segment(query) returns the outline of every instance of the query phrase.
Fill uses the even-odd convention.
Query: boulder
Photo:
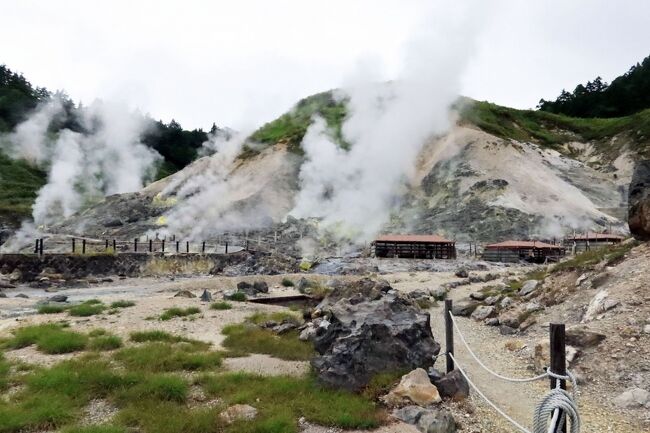
[[[500,323],[498,318],[494,317],[492,318],[488,318],[484,320],[484,324],[488,326],[498,326]]]
[[[247,282],[242,281],[237,284],[237,291],[245,293],[247,297],[252,297],[256,296],[257,293],[253,285]]]
[[[532,293],[537,289],[539,285],[539,281],[537,280],[526,280],[522,285],[518,293],[520,296],[524,296],[528,295]]]
[[[16,286],[8,281],[8,279],[0,278],[0,289],[8,289],[15,288]]]
[[[570,327],[566,331],[566,344],[580,348],[586,348],[596,346],[606,338],[605,334],[598,333],[591,330],[586,326],[582,325],[578,325]]]
[[[249,405],[243,404],[237,404],[232,406],[231,406],[219,414],[219,416],[226,424],[230,424],[236,421],[249,420],[254,419],[257,415],[257,409]]]
[[[52,296],[47,299],[48,302],[66,302],[68,298],[66,295],[61,294],[57,294]]]
[[[305,293],[307,289],[308,289],[312,286],[311,282],[304,277],[301,277],[296,285],[296,289],[301,293]]]
[[[300,333],[298,338],[302,341],[311,341],[316,334],[317,327],[314,324],[310,322],[305,327]]]
[[[18,269],[16,268],[9,274],[8,279],[10,283],[20,282],[23,278],[22,272]]]
[[[605,312],[614,308],[620,303],[615,300],[609,298],[609,294],[607,290],[599,290],[594,297],[590,302],[584,315],[582,321],[584,323],[592,321]]]
[[[448,373],[439,379],[434,381],[433,382],[442,398],[449,398],[455,401],[463,400],[469,396],[469,384],[458,368],[456,369]]]
[[[455,272],[455,276],[459,278],[468,278],[468,272],[466,269],[462,268],[460,269],[459,269]]]
[[[498,317],[500,324],[513,328],[518,328],[521,322],[520,319],[522,312],[517,308],[502,312]]]
[[[487,297],[486,293],[478,291],[479,292],[474,292],[470,294],[470,298],[477,301],[482,301],[486,299]]]
[[[188,290],[181,290],[174,295],[174,297],[187,298],[196,298],[196,295],[195,295]]]
[[[480,304],[475,301],[470,301],[468,302],[464,302],[454,303],[452,306],[452,315],[460,317],[469,317]]]
[[[499,306],[503,309],[505,309],[511,306],[514,302],[514,300],[510,297],[506,296],[499,302]]]
[[[438,390],[431,382],[427,373],[424,369],[418,368],[403,376],[399,384],[385,396],[382,399],[388,406],[397,407],[407,404],[415,404],[421,406],[426,406],[440,402],[441,400]]]
[[[494,306],[479,306],[471,313],[471,318],[477,321],[482,321],[495,315],[496,315],[496,310]]]
[[[203,302],[211,302],[212,300],[212,296],[210,292],[209,293],[207,289],[204,289],[204,290],[201,296],[200,295],[200,300]]]
[[[254,289],[256,293],[268,293],[269,291],[268,284],[264,281],[255,281],[253,284],[253,289]]]
[[[409,300],[396,293],[386,284],[368,279],[363,279],[333,290],[316,308],[327,320],[321,321],[313,339],[314,347],[318,354],[312,361],[312,365],[320,381],[332,387],[358,390],[366,386],[377,373],[419,368],[426,368],[433,365],[434,357],[440,352],[440,346],[433,337],[430,325],[430,315],[422,311]]]
[[[628,199],[628,224],[631,233],[636,239],[646,241],[650,240],[650,160],[643,160],[636,163],[629,188]]]
[[[534,357],[533,359],[535,370],[539,372],[543,372],[545,367],[550,366],[550,344],[548,340],[543,340],[534,345]],[[577,358],[579,351],[574,347],[567,345],[565,350],[567,365],[569,365]]]
[[[628,409],[639,408],[650,408],[650,393],[646,390],[639,388],[634,388],[627,390],[616,397],[613,401],[615,405],[619,407]]]
[[[445,299],[447,295],[447,291],[445,287],[438,287],[436,288],[431,290],[430,293],[433,298],[438,301],[441,301]]]
[[[448,410],[443,408],[424,408],[417,406],[406,406],[393,412],[393,417],[408,424],[415,425],[422,433],[452,433],[456,432],[456,424],[454,418]]]
[[[280,324],[272,327],[271,330],[275,333],[281,335],[293,330],[297,327],[295,323],[287,321]]]
[[[495,305],[501,300],[501,296],[497,295],[493,296],[491,296],[486,298],[484,301],[485,304],[490,306]]]
[[[30,297],[29,296],[23,293],[20,293],[15,295],[15,298],[22,298],[26,299]]]

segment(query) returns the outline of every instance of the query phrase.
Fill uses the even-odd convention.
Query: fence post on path
[[[566,376],[566,349],[565,328],[565,324],[558,324],[550,323],[550,370],[557,375]],[[566,419],[565,422],[556,426],[553,433],[566,433],[567,430]],[[558,379],[551,377],[550,380],[550,389],[556,389]],[[560,388],[566,390],[566,380],[560,380]]]
[[[105,250],[108,250],[109,245],[109,241],[107,238],[105,241]]]
[[[86,252],[86,239],[82,239],[82,254],[85,254]]]
[[[134,240],[134,252],[137,252],[138,243],[138,239],[136,237]]]
[[[161,242],[161,250],[164,254],[165,250],[165,242],[164,238]]]
[[[201,252],[204,253],[205,253],[205,246],[206,242],[204,240],[202,243],[202,247]]]
[[[149,252],[153,252],[153,240],[151,239],[149,239]]]
[[[44,250],[44,239],[42,238],[40,239],[40,243],[39,252],[40,256],[43,256]]]
[[[39,252],[40,239],[38,237],[35,242],[34,253],[34,254],[38,254]]]
[[[113,239],[112,244],[113,252],[116,253],[117,253],[116,245],[116,241],[117,240]]]
[[[452,356],[454,353],[454,343],[453,326],[451,314],[453,304],[451,300],[447,299],[445,302],[444,312],[445,316],[445,326],[446,348],[446,364],[447,374],[454,370],[454,362]]]
[[[72,241],[72,253],[74,254],[76,250],[75,239],[73,236]]]
[[[186,241],[186,253],[189,253],[189,241]]]
[[[228,243],[226,240],[225,245],[225,254],[228,254]]]
[[[176,241],[176,253],[179,253],[180,243],[180,241]]]

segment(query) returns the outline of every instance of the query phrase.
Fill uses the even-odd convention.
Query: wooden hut
[[[565,240],[565,244],[570,247],[574,253],[580,253],[592,249],[617,244],[621,242],[625,239],[623,236],[617,235],[610,233],[601,233],[587,232],[587,233],[575,235]]]
[[[452,259],[456,258],[456,253],[455,242],[436,235],[384,235],[377,238],[373,243],[376,257],[412,258],[431,259]]]
[[[556,261],[566,254],[566,249],[560,245],[554,245],[539,241],[524,241],[511,240],[488,245],[483,250],[482,260],[497,262],[518,262],[523,260],[536,263],[542,263],[548,261]]]

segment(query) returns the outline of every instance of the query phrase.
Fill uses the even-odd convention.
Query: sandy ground
[[[87,318],[73,318],[64,313],[52,315],[35,314],[34,305],[52,294],[41,290],[18,288],[7,292],[9,298],[0,298],[0,338],[7,336],[14,327],[50,321],[66,320],[74,330],[87,331],[96,328],[104,328],[126,338],[131,331],[157,329],[213,343],[218,349],[222,340],[221,329],[228,324],[241,322],[245,317],[257,311],[280,311],[284,307],[246,303],[233,303],[234,309],[219,311],[209,309],[209,304],[200,302],[198,298],[176,298],[172,296],[179,290],[188,289],[198,296],[207,288],[217,300],[222,291],[236,286],[237,282],[263,279],[269,283],[273,295],[295,294],[295,290],[279,285],[283,276],[242,278],[212,277],[170,280],[162,278],[127,279],[88,289],[71,289],[63,291],[73,301],[96,298],[108,303],[118,299],[135,300],[136,306],[121,310],[119,314],[94,316]],[[497,381],[473,362],[457,337],[456,356],[470,376],[486,395],[523,425],[530,426],[534,405],[548,389],[548,383],[514,384]],[[522,352],[510,352],[505,347],[505,343],[514,338],[500,335],[497,329],[460,317],[459,324],[468,342],[485,363],[504,375],[515,377],[529,377],[535,374],[529,369],[530,357]],[[579,402],[583,423],[583,433],[598,432],[640,433],[646,430],[634,419],[625,416],[599,404],[588,386],[581,390]],[[287,374],[299,375],[308,370],[308,363],[278,360],[264,355],[253,355],[248,357],[226,359],[225,368],[267,375]],[[459,420],[466,432],[516,432],[474,393],[471,398],[474,415]],[[456,279],[451,272],[401,272],[382,276],[399,290],[406,292],[419,289],[431,289],[442,283]],[[7,357],[26,362],[50,365],[74,355],[44,355],[31,348],[7,352]],[[178,318],[167,321],[155,320],[165,308],[198,306],[202,312],[195,320]],[[444,331],[442,306],[431,308],[433,334],[438,341],[444,341]],[[456,301],[466,297],[486,283],[453,288],[449,296]],[[412,426],[399,423],[380,428],[376,433],[416,432]],[[309,433],[335,432],[339,430],[306,425],[303,431]],[[505,268],[500,271],[502,275],[515,274],[524,270],[516,268]],[[13,298],[18,293],[28,293],[29,299]],[[435,366],[444,371],[444,359],[440,359]],[[300,276],[290,276],[295,282]],[[331,278],[316,276],[317,280]]]

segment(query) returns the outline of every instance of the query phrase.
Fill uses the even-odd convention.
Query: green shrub
[[[287,287],[292,287],[294,286],[294,282],[291,279],[287,278],[283,278],[281,282],[282,286]]]
[[[184,370],[194,371],[199,370],[207,370],[216,368],[220,366],[222,361],[222,357],[218,352],[206,351],[204,347],[200,347],[191,343],[180,343],[173,345],[168,343],[158,342],[153,342],[135,347],[129,347],[122,349],[116,353],[115,358],[124,364],[127,368],[144,371],[161,372]]]
[[[63,329],[61,325],[51,324],[43,324],[24,327],[17,329],[14,333],[14,337],[4,344],[9,348],[17,349],[36,344],[38,350],[50,354],[58,354],[79,351],[85,349],[87,342],[87,338],[85,335]]]
[[[14,405],[9,405],[0,403],[0,432],[5,433],[16,433],[24,431],[53,430],[58,428],[74,420],[77,412],[77,409],[71,399],[52,393],[40,393],[31,395]]]
[[[66,310],[66,306],[54,304],[44,304],[39,306],[37,310],[39,314],[55,314],[64,312]]]
[[[121,300],[113,302],[110,304],[110,308],[116,309],[117,308],[125,308],[134,306],[137,304],[133,301]]]
[[[103,312],[106,308],[106,306],[95,300],[90,300],[83,303],[70,307],[68,311],[71,316],[82,317],[87,317],[99,314]]]
[[[177,342],[186,341],[182,337],[176,336],[163,331],[157,330],[153,330],[151,331],[144,331],[134,332],[130,334],[131,341],[138,342],[154,342],[158,341],[169,342]]]
[[[122,347],[123,345],[122,339],[120,337],[113,335],[104,335],[91,339],[89,345],[89,349],[97,351],[108,351],[117,349]]]
[[[184,309],[175,307],[166,309],[160,317],[160,320],[166,321],[176,317],[184,317],[199,313],[202,311],[196,307],[189,307]]]
[[[282,335],[277,335],[270,331],[251,324],[236,324],[225,327],[222,332],[226,337],[222,344],[226,348],[234,351],[239,354],[246,353],[250,353],[267,354],[279,358],[287,360],[308,360],[312,358],[314,354],[312,344],[298,340],[297,331],[292,331]]]
[[[211,304],[210,308],[214,310],[227,310],[232,308],[232,304],[229,303],[224,301],[220,301],[222,302],[216,302],[212,304]]]
[[[296,324],[298,327],[302,322],[301,318],[296,314],[292,312],[279,311],[277,312],[268,313],[264,312],[258,312],[246,318],[246,321],[257,325],[261,325],[270,321],[279,323],[286,322],[290,322]]]
[[[96,328],[92,330],[88,333],[89,338],[90,337],[96,337],[106,335],[109,333],[104,329],[100,328]]]
[[[2,353],[0,351],[0,392],[6,389],[8,385],[9,381],[10,364],[6,361]]]
[[[234,293],[229,297],[230,300],[240,302],[245,302],[247,299],[246,293],[238,291]]]
[[[188,386],[185,380],[178,376],[166,375],[150,375],[145,378],[143,382],[123,391],[118,394],[118,400],[135,402],[143,400],[150,399],[165,401],[177,402],[181,403],[186,401],[188,393]]]

